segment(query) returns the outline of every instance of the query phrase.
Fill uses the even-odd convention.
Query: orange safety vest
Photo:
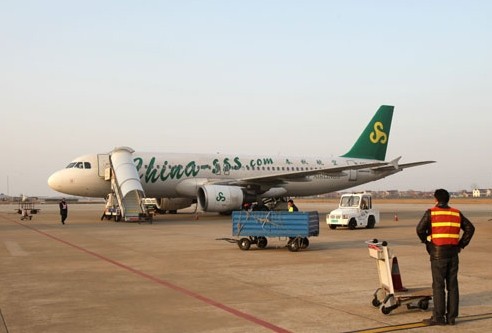
[[[460,211],[456,209],[452,208],[446,208],[433,207],[431,210],[431,239],[433,244],[438,246],[445,245],[458,245],[459,243],[461,220]]]

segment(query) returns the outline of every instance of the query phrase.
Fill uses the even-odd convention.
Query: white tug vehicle
[[[379,222],[380,218],[379,211],[372,207],[372,198],[370,193],[363,192],[361,193],[343,194],[340,200],[339,207],[326,215],[326,222],[331,229],[335,229],[338,227],[347,227],[352,230],[358,227],[364,227],[369,229],[373,228]]]

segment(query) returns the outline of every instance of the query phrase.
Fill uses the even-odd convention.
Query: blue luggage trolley
[[[309,243],[308,236],[319,236],[319,219],[318,212],[296,212],[274,211],[234,211],[232,214],[232,235],[240,238],[238,239],[222,239],[238,245],[241,250],[248,250],[252,244],[256,244],[258,248],[263,249],[268,245],[267,237],[284,237],[288,239],[286,247],[293,252],[309,247]]]

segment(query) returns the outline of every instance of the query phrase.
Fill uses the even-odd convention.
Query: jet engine
[[[212,212],[227,212],[240,209],[244,201],[245,197],[243,190],[239,187],[235,186],[213,185],[206,185],[199,187],[197,194],[200,207],[203,211]]]

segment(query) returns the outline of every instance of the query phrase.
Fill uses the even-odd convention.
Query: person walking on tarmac
[[[68,206],[64,198],[60,201],[59,206],[61,218],[61,223],[64,224],[65,224],[65,221],[68,215]]]
[[[288,202],[288,212],[297,212],[298,210],[297,206],[294,203],[292,199],[289,199]]]
[[[458,209],[452,208],[448,205],[450,194],[444,189],[437,189],[434,194],[436,201],[436,205],[426,211],[416,228],[417,234],[421,241],[426,244],[426,249],[430,256],[432,277],[433,299],[434,306],[433,311],[433,316],[422,321],[428,325],[455,325],[455,320],[458,316],[459,302],[458,274],[459,262],[458,253],[468,245],[472,238],[475,230],[473,225]],[[465,231],[460,239],[460,230]],[[445,296],[447,290],[447,301]]]

